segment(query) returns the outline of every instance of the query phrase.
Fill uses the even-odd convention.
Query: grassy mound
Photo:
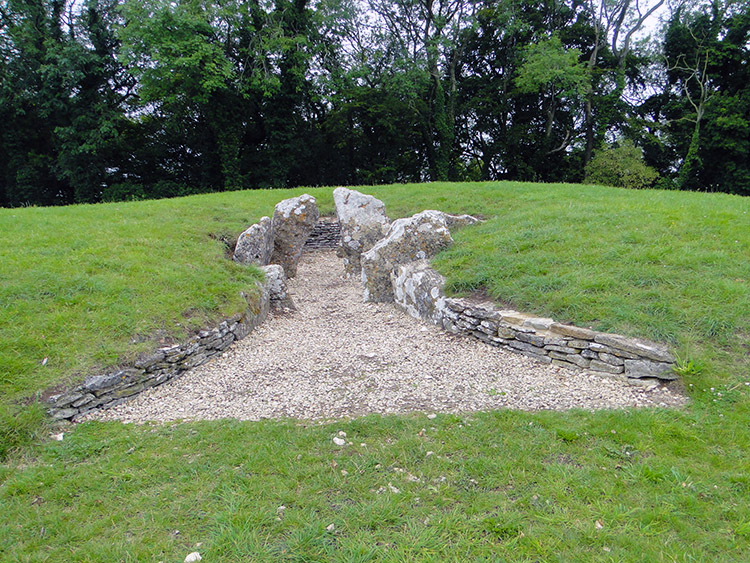
[[[482,290],[518,309],[601,329],[667,341],[679,355],[692,403],[684,410],[519,413],[509,411],[461,416],[370,417],[353,421],[311,426],[290,421],[250,423],[227,421],[152,426],[89,423],[69,429],[62,441],[40,440],[40,408],[17,408],[18,400],[130,358],[164,340],[175,339],[242,306],[238,294],[257,279],[257,272],[223,260],[224,244],[284,198],[307,191],[317,197],[323,212],[332,212],[331,189],[226,193],[163,201],[50,209],[0,210],[0,377],[2,441],[24,447],[0,467],[0,552],[7,561],[181,560],[192,550],[213,561],[539,561],[744,561],[750,559],[750,347],[750,199],[712,194],[620,190],[589,186],[489,183],[363,188],[385,201],[392,219],[429,208],[484,216],[484,224],[456,233],[456,245],[435,260],[455,293]],[[338,448],[330,439],[343,430],[352,444]]]

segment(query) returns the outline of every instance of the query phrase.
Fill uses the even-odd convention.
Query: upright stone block
[[[312,231],[319,218],[319,211],[314,197],[307,194],[281,201],[276,205],[272,223],[274,234],[274,247],[270,262],[282,266],[287,277],[296,277],[297,267],[304,244]]]

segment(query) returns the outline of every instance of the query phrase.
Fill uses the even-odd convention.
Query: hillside
[[[481,291],[515,308],[594,328],[662,341],[676,352],[692,404],[684,409],[520,413],[511,411],[473,415],[377,417],[309,427],[292,421],[249,423],[226,421],[144,427],[92,422],[66,429],[61,442],[40,440],[38,411],[18,404],[52,386],[67,384],[239,310],[240,295],[260,274],[226,260],[224,244],[261,216],[271,214],[276,201],[306,191],[316,197],[323,213],[332,213],[331,189],[234,192],[167,200],[68,207],[0,210],[0,391],[5,447],[33,439],[0,467],[0,498],[7,516],[0,525],[0,543],[8,560],[181,560],[194,549],[219,562],[254,557],[258,560],[461,561],[490,556],[520,560],[744,560],[750,551],[750,438],[747,432],[750,382],[750,200],[736,196],[658,191],[632,191],[592,186],[506,183],[444,184],[361,188],[385,201],[391,219],[428,208],[481,215],[483,224],[456,233],[456,244],[435,261],[454,293]],[[330,438],[345,431],[353,446],[338,450]]]

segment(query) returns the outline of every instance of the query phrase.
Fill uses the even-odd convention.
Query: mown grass
[[[191,331],[246,307],[240,292],[251,293],[261,272],[224,260],[225,244],[262,216],[272,214],[275,202],[302,191],[229,192],[218,196],[205,195],[167,200],[51,208],[0,209],[0,314],[0,396],[15,398],[26,396],[55,383],[80,378],[89,373],[132,360],[139,352],[152,349],[160,342],[183,338]]]
[[[429,208],[481,214],[487,222],[456,234],[456,245],[436,260],[455,292],[482,289],[510,305],[563,320],[666,341],[693,367],[684,376],[692,401],[686,409],[521,413],[509,411],[470,415],[379,417],[319,425],[283,421],[252,423],[229,421],[143,426],[89,423],[69,428],[62,442],[38,439],[39,409],[22,410],[25,446],[0,467],[0,561],[182,561],[191,550],[212,561],[740,561],[750,560],[750,365],[748,361],[750,326],[750,200],[725,195],[630,191],[583,186],[498,183],[383,187],[362,189],[385,200],[391,218]],[[255,278],[221,259],[223,245],[207,235],[234,236],[291,192],[226,193],[171,201],[69,208],[0,211],[3,291],[0,353],[5,363],[25,370],[3,372],[3,404],[99,366],[126,358],[160,338],[177,338],[190,324],[233,312],[237,293]],[[85,310],[89,298],[99,315],[70,316],[117,327],[116,317],[133,315],[121,330],[89,330],[95,350],[73,337],[50,339],[60,310]],[[80,297],[72,302],[41,299],[50,286]],[[53,246],[39,224],[57,227],[65,244]],[[101,281],[83,292],[76,283],[82,270]],[[309,190],[330,213],[330,189]],[[130,288],[129,300],[104,291],[119,284]],[[342,430],[352,444],[340,449],[330,439]],[[109,251],[108,230],[118,233],[118,252]],[[140,275],[139,261],[148,262],[158,275]],[[24,250],[22,262],[7,262],[4,257]],[[51,340],[38,349],[34,333]],[[11,312],[16,332],[4,331]],[[117,226],[122,219],[136,222],[131,228]],[[151,307],[130,302],[153,299]],[[132,343],[134,326],[142,342]],[[45,277],[47,267],[59,275]]]

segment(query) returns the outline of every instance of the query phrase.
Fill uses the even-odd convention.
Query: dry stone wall
[[[664,347],[651,342],[559,323],[550,318],[541,318],[511,310],[502,310],[491,304],[477,304],[460,298],[447,298],[443,291],[445,280],[440,274],[431,268],[425,259],[398,267],[392,276],[395,303],[412,316],[430,321],[453,333],[468,335],[494,346],[524,354],[545,363],[551,363],[575,370],[587,370],[619,379],[634,385],[647,385],[677,379],[672,369],[674,358]]]
[[[83,383],[64,393],[50,398],[48,412],[53,419],[74,419],[96,408],[105,408],[117,405],[148,388],[176,379],[188,370],[204,363],[214,356],[225,350],[234,342],[244,338],[265,320],[272,300],[271,291],[279,291],[270,284],[278,284],[278,279],[269,277],[265,283],[259,285],[260,295],[247,301],[249,305],[246,311],[222,322],[218,326],[204,330],[183,343],[157,349],[154,353],[137,360],[132,366],[106,374],[89,377]]]
[[[341,242],[342,236],[339,222],[331,218],[321,218],[314,227],[303,247],[303,252],[325,249],[335,249],[339,247]]]

